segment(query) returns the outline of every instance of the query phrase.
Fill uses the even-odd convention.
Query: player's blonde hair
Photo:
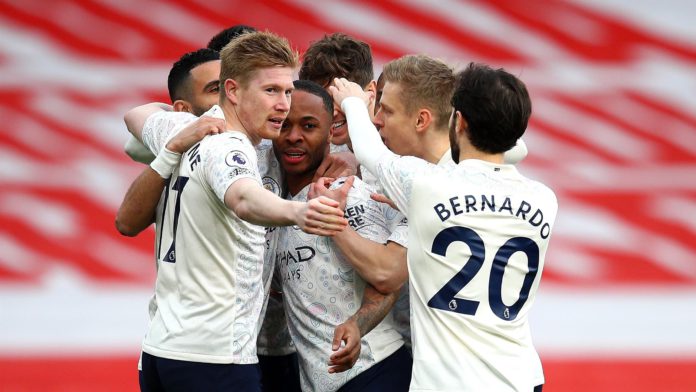
[[[243,86],[253,77],[254,72],[262,68],[275,67],[285,67],[296,68],[298,64],[298,53],[290,45],[287,39],[265,30],[264,32],[251,32],[243,34],[229,42],[220,52],[221,63],[220,81],[221,85],[221,93],[224,97],[224,82],[228,79],[233,79]]]
[[[383,74],[386,82],[398,83],[401,89],[401,94],[400,98],[409,114],[421,108],[427,108],[433,113],[434,125],[438,128],[447,129],[451,110],[451,99],[454,87],[455,77],[453,69],[441,61],[425,55],[407,55],[386,64],[383,69]]]

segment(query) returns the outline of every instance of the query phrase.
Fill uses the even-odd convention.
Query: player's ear
[[[377,88],[376,81],[372,79],[364,89],[364,91],[369,93],[370,94],[370,98],[368,107],[374,112],[374,107],[376,100]]]
[[[455,118],[456,126],[455,124],[455,129],[457,133],[458,136],[468,130],[468,123],[460,111],[456,111]]]
[[[418,133],[421,133],[426,131],[432,123],[433,120],[431,110],[424,108],[418,110],[418,115],[417,113],[415,128]]]
[[[173,111],[178,112],[191,112],[191,106],[187,101],[183,100],[175,100],[173,103]]]
[[[233,104],[237,104],[238,102],[239,83],[233,79],[226,79],[223,84],[226,97]]]

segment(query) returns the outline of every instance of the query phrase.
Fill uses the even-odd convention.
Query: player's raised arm
[[[367,105],[371,102],[369,93],[364,91],[360,86],[343,78],[336,78],[333,85],[328,88],[336,103],[340,104],[348,123],[348,129],[354,152],[357,159],[363,165],[372,173],[377,173],[376,167],[379,160],[386,154],[392,154],[383,143],[372,121],[371,123]]]

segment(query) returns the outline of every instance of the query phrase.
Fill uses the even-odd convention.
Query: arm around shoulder
[[[158,112],[165,111],[171,111],[172,107],[168,104],[154,102],[156,103],[150,103],[136,107],[128,111],[124,116],[124,121],[129,131],[137,140],[142,141],[142,131],[148,117]]]

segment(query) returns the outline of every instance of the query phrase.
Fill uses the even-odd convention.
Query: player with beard
[[[424,55],[407,55],[386,64],[380,77],[383,83],[380,108],[372,120],[387,147],[396,154],[414,156],[444,167],[454,166],[451,156],[448,132],[448,122],[451,109],[450,99],[455,76],[451,68],[443,62]],[[404,337],[409,348],[411,344],[411,335],[408,285],[402,285],[407,280],[406,241],[409,229],[403,227],[396,233],[402,233],[404,239],[381,244],[366,240],[349,228],[334,236],[333,240],[363,277],[383,293],[389,293],[400,289],[400,296],[394,308],[394,316],[397,327]],[[520,139],[519,145],[506,152],[504,156],[507,163],[516,163],[526,155],[526,148]],[[317,188],[320,193],[331,197],[333,193]]]
[[[547,248],[558,206],[554,192],[544,185],[523,177],[514,166],[504,162],[504,155],[525,132],[531,111],[531,102],[525,86],[519,79],[503,70],[473,63],[458,74],[451,102],[453,108],[449,121],[449,135],[452,159],[457,164],[444,167],[419,158],[393,154],[375,134],[367,109],[368,97],[359,86],[344,79],[337,79],[330,89],[346,114],[357,160],[376,173],[386,193],[413,224],[409,226],[408,268],[411,302],[414,364],[411,391],[470,391],[489,390],[512,391],[540,391],[544,380],[541,363],[532,343],[528,322],[528,314],[538,288]],[[389,89],[386,83],[382,103],[383,111]]]

